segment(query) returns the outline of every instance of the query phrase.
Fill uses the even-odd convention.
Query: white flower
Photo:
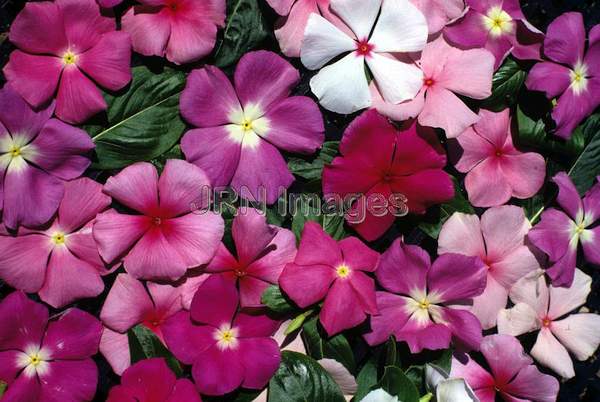
[[[348,35],[318,14],[311,14],[304,35],[301,51],[301,60],[306,67],[313,70],[319,69],[338,56],[344,55],[341,59],[323,68],[310,81],[311,90],[318,98],[322,106],[331,111],[347,114],[371,106],[371,98],[369,84],[364,70],[368,67],[379,90],[386,101],[395,104],[414,98],[423,85],[423,73],[415,64],[402,62],[396,57],[398,53],[417,52],[425,47],[428,35],[427,23],[422,13],[407,0],[331,0],[331,8],[351,30],[354,36]]]
[[[398,402],[398,397],[390,395],[385,391],[382,389],[377,389],[373,391],[372,391],[364,397],[361,401],[362,402]]]
[[[442,368],[430,364],[426,364],[425,369],[425,380],[428,390],[435,393],[436,398],[436,402],[479,402],[479,400],[464,379],[460,378],[449,378],[449,375]]]

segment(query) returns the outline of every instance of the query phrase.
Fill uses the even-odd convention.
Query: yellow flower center
[[[502,35],[511,31],[512,27],[512,17],[505,11],[500,7],[495,6],[489,9],[488,13],[483,17],[483,22],[486,28],[490,33],[493,37],[498,37]]]
[[[338,276],[339,277],[343,279],[347,278],[350,275],[351,271],[350,267],[344,264],[342,264],[336,268],[336,272]]]
[[[419,302],[419,308],[425,310],[427,310],[429,308],[430,304],[430,302],[425,298]]]
[[[60,232],[56,232],[52,237],[52,241],[57,245],[62,245],[64,244],[66,239],[64,234]]]
[[[77,60],[77,55],[70,51],[66,51],[68,52],[65,52],[62,58],[64,64],[67,65],[75,64]]]
[[[238,332],[237,328],[233,328],[226,324],[222,326],[214,332],[214,338],[217,342],[218,347],[222,350],[236,347],[238,342],[237,338]]]
[[[13,146],[10,150],[9,152],[10,154],[13,158],[17,157],[21,155],[21,148],[16,146]]]
[[[39,354],[36,354],[29,356],[29,364],[35,366],[33,367],[37,367],[41,362],[42,364],[43,360]]]
[[[572,89],[575,94],[578,95],[582,92],[587,89],[587,83],[588,79],[587,76],[588,70],[586,65],[580,62],[575,65],[574,69],[570,72],[571,86]]]

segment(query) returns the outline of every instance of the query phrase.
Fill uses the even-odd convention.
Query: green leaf
[[[268,402],[345,402],[344,397],[339,387],[327,372],[313,359],[305,355],[299,353],[288,351],[283,351],[281,364],[274,377],[270,380],[269,387]]]
[[[397,344],[395,338],[392,336],[386,343],[386,351],[385,366],[400,366],[400,357],[397,350]]]
[[[283,295],[280,288],[276,285],[272,285],[265,290],[262,295],[261,301],[271,310],[277,313],[290,313],[298,309]]]
[[[288,335],[301,328],[308,317],[313,314],[314,311],[311,309],[309,310],[304,312],[295,317],[292,321],[288,326],[284,332],[284,335]]]
[[[451,371],[451,367],[453,352],[451,349],[445,349],[438,358],[431,362],[433,364],[442,369],[448,373]]]
[[[257,0],[227,0],[227,19],[223,37],[218,46],[215,57],[215,64],[220,67],[226,67],[238,61],[244,54],[258,46],[267,36],[268,32],[265,26],[263,17]]]
[[[382,388],[392,396],[397,396],[400,402],[419,402],[419,394],[417,389],[413,383],[404,373],[399,367],[391,366],[387,366],[384,370],[384,374],[378,385],[378,388]]]
[[[141,66],[133,68],[133,80],[127,91],[119,96],[105,95],[108,106],[107,115],[108,125],[99,130],[97,126],[90,126],[84,127],[90,134],[96,146],[96,158],[92,167],[98,169],[118,169],[139,161],[148,161],[156,158],[173,147],[183,133],[185,126],[179,115],[179,95],[185,84],[185,75],[181,72],[166,68],[162,73],[158,74],[153,73],[145,67]]]
[[[356,363],[352,349],[347,339],[342,333],[328,339],[326,334],[320,332],[318,326],[318,317],[314,317],[305,323],[303,327],[302,335],[308,355],[318,360],[325,358],[329,358],[337,361],[346,367],[350,373],[356,372]]]
[[[182,375],[182,368],[177,360],[152,331],[143,325],[139,324],[128,331],[127,334],[129,343],[131,364],[133,364],[141,360],[156,357],[163,357],[169,366],[178,377]]]
[[[600,114],[595,114],[588,118],[582,126],[582,135],[589,140],[581,153],[574,163],[569,171],[569,175],[582,196],[591,188],[600,172]]]
[[[241,388],[231,393],[221,396],[202,396],[202,401],[205,402],[250,402],[255,401],[262,390],[250,390]]]
[[[375,355],[370,357],[360,371],[356,378],[357,386],[357,391],[355,395],[355,401],[358,402],[364,398],[372,389],[377,383],[378,379],[377,359]]]
[[[339,141],[329,141],[324,143],[318,156],[314,160],[310,162],[300,158],[291,157],[288,162],[288,167],[293,174],[308,180],[321,180],[323,168],[326,164],[330,164],[337,154],[339,146]]]
[[[0,381],[0,399],[3,396],[7,388],[7,383],[1,380]]]
[[[302,231],[306,222],[311,221],[317,222],[323,227],[324,231],[337,241],[345,237],[346,233],[344,226],[345,221],[342,214],[334,213],[324,213],[322,209],[323,201],[314,194],[298,194],[298,198],[294,202],[295,206],[291,207],[292,216],[293,214],[291,228],[299,242]]]
[[[493,111],[499,111],[516,103],[517,96],[526,78],[527,74],[513,59],[507,59],[505,63],[501,66],[493,76],[492,87],[492,95],[483,101],[482,106]]]

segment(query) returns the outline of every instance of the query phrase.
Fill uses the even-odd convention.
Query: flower
[[[56,119],[49,119],[55,109],[53,104],[36,112],[17,94],[7,86],[0,93],[0,192],[0,205],[4,225],[10,229],[16,229],[21,225],[29,227],[37,227],[46,224],[56,212],[64,193],[64,182],[80,176],[91,163],[86,155],[95,147],[90,138],[83,130],[68,125]]]
[[[370,85],[373,102],[372,107],[377,109],[381,113],[395,120],[401,121],[418,116],[418,123],[423,126],[443,128],[448,138],[453,138],[458,136],[470,126],[478,121],[479,117],[457,97],[454,93],[476,99],[484,99],[491,95],[494,58],[490,52],[484,49],[475,49],[464,51],[451,46],[441,37],[429,43],[422,52],[420,63],[424,76],[419,93],[413,100],[394,105],[385,101],[374,83]]]
[[[0,359],[1,363],[0,380],[8,384],[2,400],[15,401],[65,400],[80,402],[92,400],[96,390],[98,370],[91,356],[97,353],[101,330],[100,322],[90,314],[75,308],[67,310],[56,318],[49,319],[48,309],[42,304],[34,302],[26,297],[24,293],[16,291],[5,297],[0,303]]]
[[[192,374],[199,392],[208,395],[222,395],[230,392],[241,386],[248,389],[261,389],[266,385],[279,366],[281,359],[278,344],[272,337],[279,323],[270,319],[265,315],[251,315],[238,311],[239,297],[234,284],[220,276],[212,276],[200,286],[192,302],[191,313],[179,312],[164,324],[163,331],[167,345],[176,358],[185,364],[192,365]]]
[[[600,41],[600,37],[594,37],[591,32],[587,52],[585,51],[586,41],[586,36],[583,18],[580,13],[570,12],[559,17],[549,25],[543,48],[544,56],[550,60],[536,64],[531,70],[525,83],[528,89],[544,92],[549,99],[559,98],[552,112],[552,117],[557,125],[555,135],[566,139],[570,138],[577,125],[600,105]]]
[[[568,175],[564,172],[560,172],[551,179],[559,187],[557,202],[564,212],[554,208],[547,209],[541,216],[541,220],[529,233],[528,237],[532,244],[547,254],[552,265],[546,272],[552,280],[553,285],[569,287],[573,280],[576,265],[578,246],[581,242],[584,256],[587,261],[596,265],[600,265],[600,252],[598,240],[600,236],[600,228],[593,224],[600,219],[600,184],[594,185],[586,194],[582,201],[577,190]]]
[[[109,178],[104,187],[104,192],[126,206],[142,214],[138,215],[121,214],[114,211],[109,211],[99,215],[93,227],[93,235],[98,245],[99,253],[106,262],[113,262],[124,256],[124,266],[126,271],[137,279],[180,279],[189,269],[208,263],[215,254],[224,231],[224,223],[221,216],[211,211],[193,209],[202,205],[206,190],[210,188],[210,181],[202,170],[191,164],[181,160],[168,160],[159,179],[156,169],[151,163],[141,162],[128,166],[115,176]]]
[[[370,315],[378,313],[375,297],[375,285],[373,279],[365,273],[375,271],[380,255],[369,248],[357,238],[349,237],[337,242],[322,230],[319,224],[309,221],[304,226],[297,255],[294,262],[286,265],[279,279],[280,288],[302,309],[325,299],[319,315],[320,321],[328,335],[332,336],[342,331],[359,325]]]
[[[442,30],[445,26],[463,15],[465,10],[465,0],[410,0],[410,2],[418,8],[424,15],[427,21],[429,34],[430,36],[435,34]]]
[[[222,71],[212,65],[191,72],[180,100],[181,113],[188,122],[199,128],[188,131],[180,143],[187,160],[204,169],[215,187],[231,186],[244,198],[273,204],[283,191],[290,186],[294,179],[278,149],[295,153],[312,153],[322,145],[324,138],[323,120],[317,105],[309,97],[297,96],[289,97],[290,91],[299,81],[299,73],[292,65],[276,54],[265,51],[255,51],[244,55],[237,66],[234,79],[235,89]]]
[[[88,178],[81,178],[64,184],[65,192],[55,219],[42,229],[32,230],[19,229],[18,234],[0,233],[0,277],[12,287],[31,293],[37,292],[42,300],[55,308],[59,308],[81,298],[98,296],[105,288],[101,276],[108,273],[98,253],[92,234],[92,225],[97,214],[110,206],[110,198],[102,193],[102,185]]]
[[[421,12],[407,0],[331,0],[331,8],[352,31],[352,35],[345,33],[317,13],[311,14],[308,20],[301,49],[301,62],[310,70],[322,69],[310,80],[310,87],[323,107],[334,112],[348,114],[372,106],[365,69],[367,65],[385,100],[390,103],[395,104],[414,98],[422,86],[423,74],[411,61],[406,62],[392,56],[388,53],[403,53],[420,51],[425,47],[428,33],[425,18]],[[329,66],[321,67],[341,55],[346,55]]]
[[[153,358],[142,360],[127,369],[122,375],[121,380],[121,385],[111,387],[107,402],[139,401],[137,402],[167,402],[174,401],[201,402],[201,399],[191,381],[185,378],[177,379],[175,375],[170,369],[163,358]]]
[[[122,3],[123,0],[97,0],[98,3],[101,7],[106,8],[111,8],[116,6]]]
[[[393,396],[388,394],[384,389],[380,388],[372,391],[367,394],[361,401],[366,402],[398,402],[399,400],[397,396]]]
[[[479,401],[470,387],[463,378],[450,378],[449,374],[442,368],[432,364],[427,363],[425,366],[425,383],[427,388],[430,392],[435,393],[435,398],[436,402],[455,402],[459,401],[466,402],[479,402]]]
[[[93,0],[57,0],[40,2],[27,2],[12,24],[8,38],[19,49],[12,52],[8,63],[3,71],[12,88],[22,96],[29,104],[36,108],[41,107],[56,96],[56,114],[61,120],[74,124],[83,122],[95,114],[106,109],[107,105],[97,85],[111,91],[119,90],[128,84],[131,79],[130,63],[131,51],[131,42],[128,33],[115,30],[115,19],[101,15],[99,5]]]
[[[429,256],[421,247],[405,244],[398,238],[382,256],[376,273],[377,281],[386,291],[377,291],[377,305],[381,314],[371,317],[371,331],[363,336],[370,346],[385,342],[391,335],[395,335],[396,339],[407,343],[412,353],[417,353],[425,349],[447,349],[452,339],[459,348],[478,350],[482,338],[480,322],[472,313],[456,306],[470,304],[473,298],[485,290],[486,272],[479,258],[455,254],[442,254],[432,265]]]
[[[236,256],[232,255],[225,245],[221,244],[215,256],[206,268],[205,272],[222,276],[227,280],[232,281],[239,286],[240,300],[241,307],[263,307],[261,300],[262,293],[272,284],[276,284],[285,264],[293,261],[296,254],[296,239],[292,231],[267,224],[266,218],[253,208],[239,209],[232,225],[232,235],[236,250]]]
[[[334,159],[331,165],[324,166],[323,175],[323,192],[327,199],[334,196],[349,197],[360,196],[346,216],[353,228],[364,238],[369,241],[379,238],[391,227],[396,217],[410,213],[423,214],[429,206],[451,200],[454,195],[454,187],[450,176],[442,170],[446,164],[446,156],[433,130],[421,127],[414,123],[400,132],[385,118],[373,110],[363,113],[350,124],[345,132],[340,145],[341,156]],[[385,204],[380,202],[382,198],[386,205],[382,208],[374,206]]]
[[[445,28],[444,34],[451,44],[464,48],[485,48],[494,54],[496,61],[494,70],[498,68],[511,52],[516,59],[532,60],[540,59],[540,50],[544,35],[527,21],[523,14],[518,0],[465,0],[469,7],[467,13],[457,21]]]
[[[216,40],[217,28],[224,26],[225,18],[225,0],[206,0],[202,1],[190,0],[140,0],[141,5],[136,5],[128,9],[122,18],[123,29],[130,34],[134,51],[146,56],[165,56],[170,61],[176,64],[184,64],[198,60],[212,52]]]
[[[574,275],[574,281],[569,288],[557,287],[547,284],[542,274],[524,278],[515,285],[509,295],[515,306],[509,309],[501,311],[498,317],[498,332],[516,336],[533,331],[539,331],[536,341],[531,351],[531,355],[541,364],[550,368],[564,378],[571,378],[575,376],[573,364],[569,355],[569,351],[580,361],[586,360],[594,354],[600,343],[600,315],[588,313],[567,314],[584,304],[591,289],[592,279],[577,268]]]
[[[458,137],[458,142],[462,150],[462,154],[455,166],[458,171],[466,173],[465,184],[469,200],[476,207],[488,207],[502,205],[509,201],[511,197],[522,199],[530,198],[538,192],[543,184],[546,170],[544,158],[539,154],[531,152],[524,153],[516,149],[513,144],[510,113],[509,109],[496,113],[481,109],[479,113],[480,120]]]
[[[494,402],[497,394],[506,402],[518,401],[545,402],[555,402],[559,389],[559,382],[553,377],[542,373],[538,370],[529,356],[525,354],[523,348],[517,339],[508,335],[491,335],[485,337],[481,344],[481,351],[491,369],[491,374],[472,359],[466,355],[461,358],[453,358],[451,376],[464,378],[474,391],[480,402]]]
[[[521,207],[512,206],[501,206],[488,209],[483,214],[480,219],[475,215],[456,212],[443,225],[439,235],[438,244],[438,254],[455,253],[478,257],[485,263],[487,274],[486,288],[482,294],[474,298],[470,311],[475,314],[482,324],[483,329],[489,329],[495,327],[498,312],[506,307],[509,290],[519,279],[540,268],[534,255],[525,244],[525,237],[529,231],[530,225]]]

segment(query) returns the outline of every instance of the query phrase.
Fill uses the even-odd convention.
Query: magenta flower
[[[180,105],[182,115],[190,123],[199,128],[188,131],[182,139],[181,146],[187,160],[204,169],[215,187],[231,185],[241,196],[252,200],[265,201],[270,204],[274,203],[282,192],[291,185],[294,179],[278,149],[296,153],[313,153],[324,141],[324,129],[322,117],[316,103],[307,97],[299,96],[289,97],[290,91],[299,82],[299,73],[291,64],[272,52],[257,51],[248,53],[241,58],[235,73],[235,89],[222,71],[212,65],[193,71],[188,77],[187,85],[181,96]]]
[[[523,153],[515,148],[512,141],[512,131],[510,113],[509,109],[496,113],[481,109],[479,114],[480,119],[474,126],[467,129],[457,140],[463,152],[455,166],[458,171],[466,173],[465,184],[469,200],[476,207],[488,207],[502,205],[509,201],[511,197],[522,199],[530,198],[538,192],[543,185],[546,170],[544,158],[539,154],[531,152]]]
[[[538,60],[540,56],[540,50],[544,35],[527,21],[522,11],[518,0],[465,0],[469,8],[466,14],[455,23],[445,28],[444,35],[452,44],[464,48],[485,48],[494,54],[496,60],[495,69],[499,67],[507,56],[511,53],[518,59],[527,60]]]
[[[454,195],[454,187],[449,175],[442,170],[446,164],[446,156],[433,130],[419,126],[415,123],[405,130],[397,130],[386,118],[372,110],[363,113],[350,124],[345,132],[340,145],[341,156],[334,159],[331,165],[327,165],[323,172],[323,191],[327,199],[333,195],[344,197],[358,194],[362,195],[353,205],[346,217],[357,232],[368,241],[375,240],[384,234],[392,225],[398,215],[409,212],[423,215],[428,207],[452,199]],[[373,209],[373,205],[385,205]],[[370,204],[372,208],[366,208],[366,204]]]
[[[122,18],[123,29],[131,35],[132,42],[134,51],[147,56],[165,56],[170,61],[177,64],[183,64],[195,61],[211,53],[216,42],[217,27],[224,26],[225,16],[225,0],[140,0],[141,5],[136,5],[130,8]]]
[[[314,222],[307,222],[304,227],[298,251],[294,262],[286,265],[279,279],[280,288],[302,309],[325,299],[319,317],[324,329],[331,336],[361,324],[367,317],[378,313],[375,297],[375,281],[366,273],[375,271],[380,254],[369,248],[356,237],[349,237],[337,242],[324,232],[320,225]]]
[[[0,93],[0,205],[4,225],[10,229],[16,229],[21,225],[29,227],[37,227],[46,224],[56,212],[64,193],[64,182],[80,176],[90,164],[87,154],[95,147],[89,136],[82,130],[68,125],[56,119],[49,119],[54,110],[54,104],[36,112],[15,92],[6,86]]]
[[[557,201],[564,211],[553,208],[544,211],[541,216],[541,220],[529,233],[528,237],[533,244],[547,254],[552,265],[546,272],[552,280],[552,285],[569,287],[572,282],[576,265],[578,246],[581,242],[585,259],[592,264],[600,265],[600,227],[594,225],[600,218],[600,184],[594,185],[587,193],[582,201],[577,190],[568,175],[561,171],[552,179],[559,189]]]
[[[98,3],[101,7],[106,8],[111,8],[116,6],[122,3],[123,0],[97,0]]]
[[[571,11],[559,17],[549,25],[543,51],[545,57],[550,60],[536,64],[531,70],[526,81],[527,88],[544,92],[549,99],[559,98],[552,112],[552,116],[557,125],[555,135],[564,138],[570,138],[577,125],[600,105],[600,35],[594,36],[590,31],[589,44],[586,52],[586,34],[582,15]]]
[[[457,347],[468,350],[478,350],[482,337],[482,330],[480,322],[472,313],[456,306],[470,304],[473,298],[484,292],[486,281],[486,272],[480,258],[454,254],[443,254],[432,264],[426,251],[417,246],[405,244],[398,238],[382,256],[376,274],[378,282],[386,291],[377,291],[377,305],[381,314],[371,317],[371,331],[363,336],[370,345],[375,345],[385,342],[391,335],[395,335],[396,339],[407,343],[412,353],[417,353],[425,349],[447,349],[452,340]]]
[[[517,281],[526,275],[540,268],[538,261],[533,254],[525,244],[525,237],[529,231],[530,225],[521,208],[514,206],[502,206],[489,209],[483,213],[480,220],[477,216],[460,213],[455,213],[443,224],[438,241],[438,253],[456,253],[471,256],[477,256],[484,262],[487,273],[487,280],[486,287],[483,293],[473,299],[473,305],[470,310],[481,321],[483,329],[489,329],[495,327],[498,312],[507,306],[509,290]]]
[[[140,361],[123,372],[121,379],[121,385],[111,388],[107,402],[128,402],[132,401],[141,402],[176,402],[180,401],[191,402],[201,402],[201,399],[191,381],[185,378],[177,379],[175,375],[170,369],[163,358],[153,358]]]
[[[101,276],[108,273],[98,253],[92,234],[92,225],[97,214],[110,206],[110,198],[102,193],[102,185],[86,177],[65,183],[65,193],[56,216],[45,229],[33,230],[20,229],[16,235],[5,232],[0,234],[0,277],[12,287],[30,293],[37,292],[42,300],[54,307],[59,308],[81,298],[94,297],[100,294],[105,288]]]
[[[97,353],[102,328],[100,322],[93,316],[79,309],[70,309],[50,320],[48,310],[45,306],[28,299],[22,292],[13,292],[0,302],[0,381],[7,383],[8,387],[2,399],[6,401],[67,401],[80,402],[92,400],[96,390],[98,371],[91,357]]]
[[[80,123],[97,113],[106,109],[107,105],[97,85],[111,91],[116,91],[128,84],[131,79],[130,63],[131,43],[128,33],[115,31],[115,19],[101,15],[99,5],[93,0],[58,0],[40,2],[27,2],[24,9],[17,16],[10,29],[9,39],[18,49],[11,53],[10,60],[4,68],[4,73],[9,83],[28,103],[37,108],[56,97],[56,114],[60,119],[70,123]]]
[[[265,315],[250,315],[238,311],[239,297],[234,284],[220,276],[212,276],[200,286],[192,302],[191,313],[185,312],[178,313],[166,322],[163,329],[166,342],[173,354],[184,364],[193,365],[192,374],[199,392],[208,395],[221,395],[231,392],[241,386],[248,389],[261,389],[266,385],[279,366],[280,354],[277,342],[272,337],[280,323],[272,320]]]
[[[144,162],[134,164],[124,169],[118,174],[108,179],[104,187],[104,192],[126,206],[142,214],[138,215],[123,214],[110,211],[98,215],[92,231],[101,256],[107,262],[114,262],[124,256],[123,263],[126,271],[137,279],[166,279],[175,280],[181,278],[187,270],[208,263],[215,254],[224,231],[224,223],[221,216],[211,211],[195,210],[198,206],[202,206],[206,191],[210,186],[210,181],[200,168],[181,160],[168,160],[159,179],[156,169],[152,164]]]
[[[418,8],[424,15],[427,21],[429,34],[430,36],[435,34],[442,30],[447,24],[455,20],[463,15],[465,8],[465,0],[410,0],[410,2]]]
[[[491,335],[484,338],[481,344],[481,350],[492,372],[487,371],[467,355],[452,359],[451,377],[464,378],[469,385],[474,391],[480,402],[495,402],[497,394],[503,400],[507,402],[527,401],[534,402],[555,402],[559,391],[559,383],[553,376],[544,374],[538,370],[529,356],[525,354],[523,348],[517,339],[508,335]]]
[[[266,217],[253,208],[240,209],[232,224],[232,235],[236,250],[236,257],[222,243],[215,256],[206,268],[204,272],[213,273],[237,284],[239,288],[241,307],[262,307],[261,297],[265,290],[272,284],[277,284],[281,272],[286,264],[294,261],[296,253],[296,238],[290,230],[270,225],[266,222]]]

